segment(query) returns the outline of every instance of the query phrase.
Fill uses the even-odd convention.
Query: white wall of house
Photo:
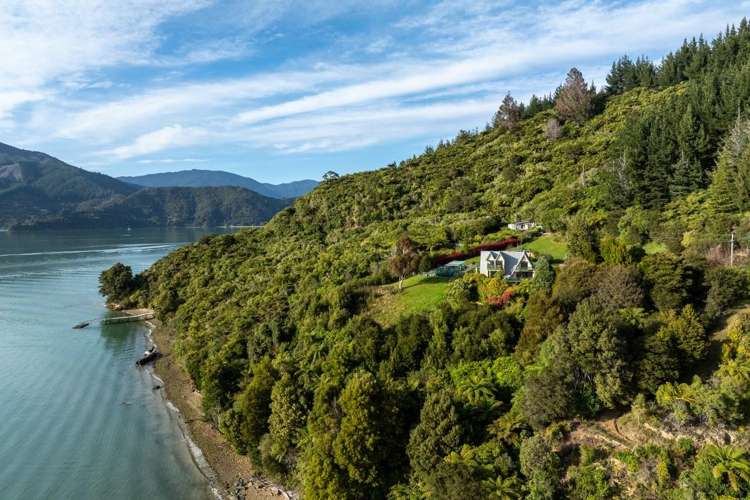
[[[526,277],[532,277],[534,272],[534,268],[527,252],[481,251],[480,254],[480,273],[488,277],[495,276],[499,276],[508,279],[518,278],[519,280]],[[506,256],[513,255],[518,259],[520,253],[522,253],[515,270],[517,274],[512,277],[508,275],[515,269],[505,269],[502,267],[507,264],[502,256],[505,254]],[[493,265],[495,261],[490,260],[494,253],[495,256],[500,255],[496,265]]]
[[[535,222],[531,221],[517,221],[519,222],[508,223],[508,228],[512,230],[527,231],[536,227]]]
[[[502,257],[498,263],[499,267],[497,268],[490,269],[491,264],[489,258],[492,254],[497,252],[487,251],[480,251],[480,273],[486,276],[494,275],[498,275],[503,276],[504,272],[502,268],[503,262]]]
[[[481,251],[480,254],[480,273],[486,276],[488,276],[489,275],[487,257],[489,253],[488,251]]]

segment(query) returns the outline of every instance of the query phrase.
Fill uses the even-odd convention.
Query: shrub
[[[522,442],[520,450],[520,458],[521,471],[527,478],[530,498],[549,499],[556,497],[562,474],[559,456],[553,451],[550,443],[543,435],[535,434]]]
[[[640,264],[649,292],[649,297],[654,305],[660,310],[678,309],[690,301],[694,292],[698,277],[695,269],[685,263],[681,257],[666,252],[645,256]]]
[[[99,281],[100,285],[99,289],[99,293],[105,296],[108,303],[115,303],[124,301],[134,291],[138,284],[134,278],[131,268],[121,263],[117,263],[100,274]]]
[[[602,499],[612,497],[614,492],[608,482],[608,476],[606,471],[601,465],[595,464],[594,465],[571,467],[569,470],[570,481],[568,491],[568,498],[576,500],[583,500]]]
[[[592,294],[596,288],[595,278],[596,266],[590,262],[582,259],[577,259],[573,258],[568,260],[565,266],[560,268],[552,290],[553,298],[559,302],[562,307],[568,310],[572,310],[576,304]]]
[[[707,273],[706,280],[709,290],[706,301],[705,309],[707,318],[712,321],[718,319],[726,309],[737,303],[748,295],[748,278],[746,270],[725,266],[710,269]]]

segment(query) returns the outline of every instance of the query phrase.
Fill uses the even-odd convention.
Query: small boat
[[[153,348],[144,353],[143,357],[136,361],[136,366],[143,366],[156,360],[160,358],[163,355],[159,351]]]
[[[78,323],[71,328],[76,329],[81,329],[85,328],[90,325],[90,322],[88,321],[84,321],[79,323]]]

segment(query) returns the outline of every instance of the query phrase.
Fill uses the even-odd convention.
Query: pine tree
[[[654,64],[644,56],[637,59],[633,69],[636,82],[636,85],[647,88],[654,86],[656,82],[656,70]]]
[[[523,112],[523,107],[517,103],[510,93],[507,93],[493,119],[493,126],[509,129],[513,129],[520,120]]]
[[[724,140],[717,165],[712,177],[709,193],[710,206],[715,213],[729,213],[747,210],[750,206],[750,121],[743,120],[738,117],[734,127]]]
[[[686,161],[691,164],[697,163],[697,165],[700,169],[698,181],[696,188],[703,187],[703,176],[702,169],[708,167],[712,161],[711,154],[711,145],[705,130],[704,121],[697,113],[692,103],[688,103],[676,128],[676,139],[681,155],[685,157]]]
[[[720,165],[712,174],[712,179],[709,191],[709,206],[712,211],[717,214],[724,214],[733,213],[739,211],[739,207],[737,203],[735,190],[734,190],[732,174],[729,169]]]
[[[669,182],[671,173],[673,144],[668,135],[667,129],[657,118],[653,117],[646,143],[647,156],[643,171],[641,172],[642,180],[641,189],[638,193],[637,200],[646,208],[660,208],[669,201]]]
[[[629,57],[625,55],[615,62],[613,62],[610,72],[606,78],[606,92],[610,95],[617,95],[626,91],[628,87],[626,80],[631,69],[632,63]]]
[[[554,107],[554,100],[551,95],[546,95],[541,98],[533,94],[528,104],[528,105],[523,107],[522,112],[522,118],[529,118],[540,112],[550,109]]]
[[[574,257],[579,257],[587,260],[591,262],[596,262],[598,255],[598,241],[596,229],[591,225],[584,214],[577,214],[569,218],[567,225],[567,241],[569,254]]]
[[[593,92],[589,88],[580,71],[576,68],[572,68],[569,72],[563,85],[557,90],[555,100],[555,109],[561,119],[582,122],[590,116],[592,108],[592,96]]]
[[[672,199],[684,196],[701,188],[703,181],[703,173],[700,164],[695,160],[691,161],[684,152],[681,152],[679,161],[673,167],[672,180],[670,184],[670,195]]]

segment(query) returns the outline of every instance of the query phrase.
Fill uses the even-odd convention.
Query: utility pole
[[[734,254],[734,252],[735,230],[733,229],[731,234],[730,249],[730,266],[733,266]]]

